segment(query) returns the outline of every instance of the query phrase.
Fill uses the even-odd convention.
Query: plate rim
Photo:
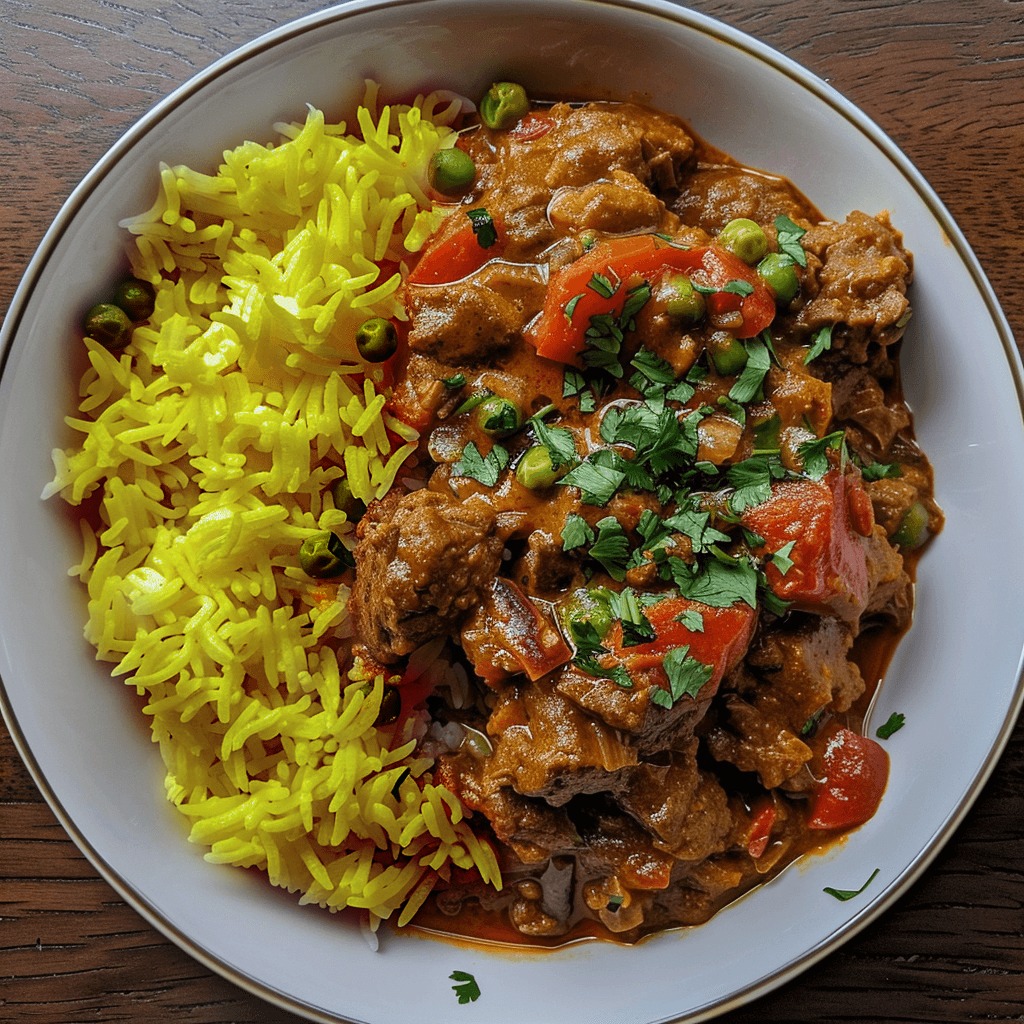
[[[578,6],[627,10],[650,14],[734,47],[780,73],[840,115],[887,157],[933,216],[969,274],[997,332],[1012,379],[1024,428],[1024,367],[1010,324],[972,247],[943,201],[907,155],[869,115],[811,70],[748,33],[715,18],[667,0],[565,0]],[[107,149],[61,205],[24,270],[0,328],[0,380],[4,374],[30,298],[66,227],[102,184],[116,163],[185,101],[256,55],[325,26],[383,9],[431,7],[435,0],[349,0],[282,24],[237,47],[196,72],[153,105]],[[663,1024],[696,1024],[740,1007],[782,986],[825,958],[889,910],[928,869],[964,821],[998,764],[1024,707],[1024,647],[1018,655],[1015,689],[1003,723],[980,769],[928,845],[882,891],[838,931],[765,977],[752,981],[730,995],[665,1019]],[[60,801],[24,737],[0,675],[0,712],[18,753],[52,813],[91,865],[135,912],[188,955],[233,984],[275,1006],[322,1024],[357,1024],[356,1019],[327,1012],[256,978],[211,952],[166,918],[98,853]],[[477,0],[478,4],[497,6],[502,0]]]

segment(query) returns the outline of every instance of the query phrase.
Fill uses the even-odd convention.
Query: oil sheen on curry
[[[435,778],[457,794],[497,853],[506,884],[498,894],[466,874],[435,894],[417,922],[456,933],[555,943],[585,934],[631,941],[656,930],[698,923],[796,857],[869,820],[884,796],[889,766],[884,744],[859,732],[880,669],[911,619],[913,560],[942,521],[899,383],[898,349],[910,315],[911,256],[885,213],[850,212],[843,220],[826,220],[788,180],[740,165],[703,142],[673,116],[631,103],[528,103],[517,86],[498,85],[432,174],[452,211],[411,270],[394,371],[393,409],[422,432],[421,450],[398,487],[366,510],[358,526],[352,602],[357,653],[400,678],[417,650],[450,660],[467,682],[464,693],[393,688],[392,715],[424,701],[431,724],[421,747],[436,759]]]

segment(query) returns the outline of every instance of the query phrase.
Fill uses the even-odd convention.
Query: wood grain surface
[[[1020,0],[701,0],[690,5],[757,36],[828,80],[878,122],[919,167],[958,219],[987,272],[1018,337],[1024,341],[1024,2]],[[149,107],[212,60],[278,24],[322,7],[312,0],[225,0],[219,3],[179,0],[0,0],[0,309],[6,311],[25,266],[63,200],[109,146]],[[991,780],[960,830],[921,880],[884,917],[797,980],[720,1020],[728,1024],[777,1024],[797,1022],[1024,1022],[1024,728],[1018,727]],[[200,965],[145,923],[96,873],[59,826],[0,725],[0,1022],[160,1022],[285,1024],[298,1019],[261,1001]],[[1004,584],[1009,601],[1022,588],[1019,580]]]

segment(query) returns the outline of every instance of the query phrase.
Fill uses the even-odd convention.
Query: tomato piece
[[[717,290],[705,297],[712,315],[741,314],[738,323],[729,329],[738,338],[752,337],[770,325],[775,315],[775,300],[769,288],[757,272],[725,249],[714,247],[683,249],[655,235],[631,235],[603,239],[581,257],[552,275],[541,313],[525,335],[543,357],[570,364],[583,350],[591,317],[603,315],[621,316],[630,289],[644,281],[652,282],[669,269],[690,275],[695,284]],[[721,290],[735,281],[750,287],[746,296]]]
[[[826,830],[850,828],[868,821],[876,812],[887,784],[889,771],[889,759],[885,750],[876,741],[841,727],[828,741],[823,755],[824,779],[813,795],[808,828]]]
[[[463,627],[461,639],[463,648],[478,675],[490,685],[495,686],[510,676],[522,672],[533,682],[571,659],[572,652],[559,631],[513,581],[498,577],[494,580],[490,592]]]
[[[761,857],[767,848],[776,819],[777,815],[774,803],[769,797],[764,797],[756,803],[752,809],[752,821],[750,831],[748,835],[748,853],[754,859]]]
[[[756,611],[742,601],[725,608],[710,607],[683,597],[663,599],[646,609],[645,614],[655,632],[655,639],[646,643],[624,647],[621,622],[615,621],[602,644],[631,672],[661,665],[669,651],[688,645],[690,657],[712,667],[712,674],[707,685],[712,693],[724,675],[738,663],[748,649],[756,620]],[[692,629],[679,619],[686,612],[700,613],[703,629]]]
[[[498,239],[488,246],[482,245],[466,210],[461,209],[448,216],[428,242],[417,263],[409,275],[408,283],[412,285],[432,285],[452,283],[472,274],[491,260],[502,255],[506,242],[504,226],[499,218],[492,218]]]
[[[868,586],[866,553],[858,535],[865,529],[864,506],[857,501],[857,531],[851,522],[849,494],[863,489],[857,477],[832,468],[819,480],[789,480],[773,485],[771,495],[765,502],[747,509],[742,516],[743,524],[766,542],[754,549],[759,556],[774,553],[793,543],[787,558],[793,563],[783,568],[770,559],[765,570],[767,581],[777,597],[808,610],[828,609],[837,602],[849,602],[854,607],[861,607],[866,599]]]

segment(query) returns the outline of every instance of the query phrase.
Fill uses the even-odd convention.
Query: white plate
[[[817,960],[884,910],[924,869],[964,815],[993,766],[1020,708],[1024,619],[992,581],[1024,579],[1024,546],[1003,543],[1005,510],[1024,507],[1022,371],[1008,326],[962,233],[924,180],[876,126],[823,82],[763,45],[700,15],[654,0],[522,0],[518,3],[410,0],[351,3],[293,23],[224,58],[155,108],[109,152],[73,194],[39,247],[7,318],[0,352],[0,518],[7,534],[0,550],[0,702],[16,744],[61,821],[103,875],[150,922],[204,963],[257,994],[314,1020],[569,1024],[625,1024],[702,1019],[770,990]],[[877,722],[900,710],[908,724],[889,741],[892,780],[878,816],[828,855],[803,862],[698,928],[663,935],[630,949],[596,942],[539,955],[473,949],[415,936],[387,936],[375,955],[349,921],[297,903],[246,872],[207,865],[162,793],[163,768],[127,689],[109,679],[81,637],[85,597],[65,569],[79,558],[77,531],[58,502],[40,503],[52,447],[68,441],[60,419],[74,399],[66,352],[85,299],[117,269],[122,244],[115,223],[150,205],[158,159],[212,169],[222,150],[247,138],[270,139],[273,120],[301,118],[307,101],[339,114],[359,97],[363,75],[383,77],[394,92],[445,85],[476,96],[495,75],[523,80],[536,92],[644,94],[656,105],[681,115],[712,142],[744,161],[789,175],[829,215],[889,209],[916,257],[915,314],[904,348],[905,379],[921,442],[933,461],[948,525],[920,566],[916,622],[890,668],[874,714]],[[475,974],[483,995],[459,1007],[448,976],[455,969]],[[842,904],[821,891],[825,885],[856,890],[877,866],[879,874],[863,896]]]

